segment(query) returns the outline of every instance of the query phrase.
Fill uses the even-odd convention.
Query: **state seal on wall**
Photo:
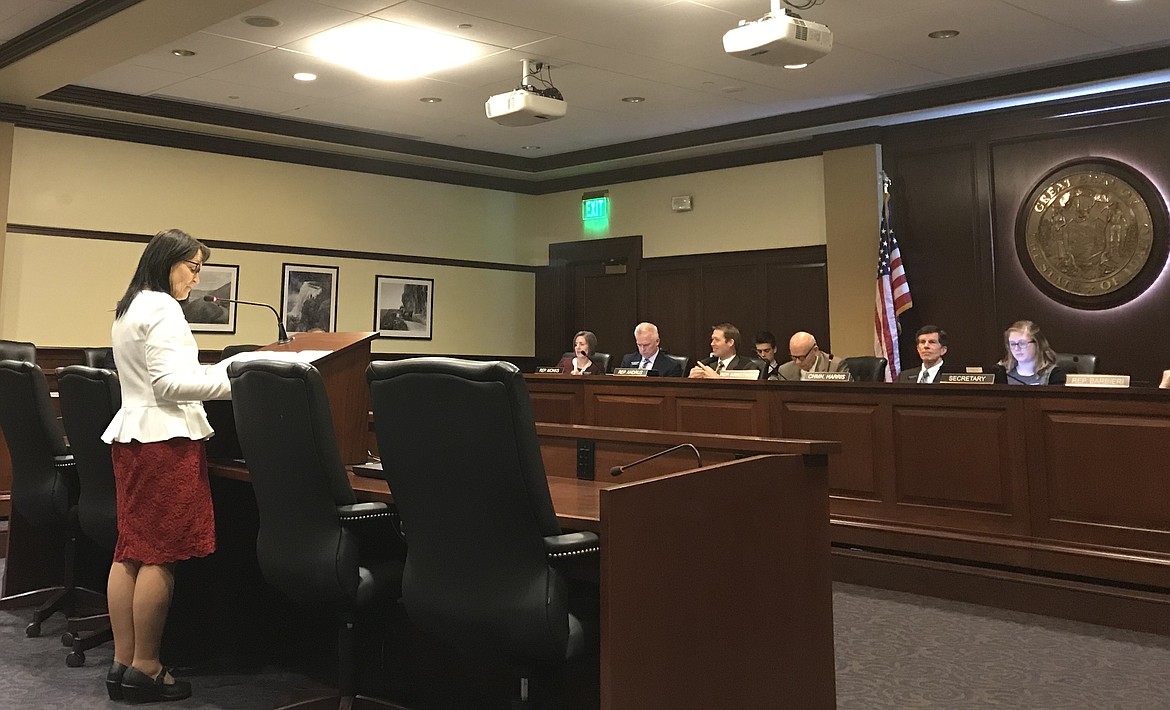
[[[1113,307],[1134,299],[1151,285],[1166,263],[1168,248],[1166,206],[1159,192],[1145,176],[1120,162],[1098,159],[1071,163],[1058,167],[1038,182],[1021,206],[1017,229],[1017,254],[1033,283],[1052,298],[1075,308],[1097,309]]]

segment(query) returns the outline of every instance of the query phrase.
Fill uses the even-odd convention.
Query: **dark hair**
[[[175,264],[181,261],[193,259],[197,253],[201,255],[201,261],[206,262],[210,255],[210,249],[183,231],[176,229],[171,229],[158,233],[151,239],[141,256],[134,274],[126,291],[117,304],[114,318],[119,319],[125,314],[134,298],[143,290],[148,290],[171,294],[170,273]]]
[[[712,331],[717,330],[721,331],[724,339],[727,340],[733,341],[737,350],[741,339],[741,333],[737,327],[729,323],[722,323],[717,325],[713,326]]]
[[[584,337],[587,344],[589,355],[591,356],[595,354],[597,350],[598,344],[597,338],[593,332],[582,330],[575,334],[572,342],[575,350],[575,345],[577,337]]]
[[[947,346],[947,336],[946,331],[935,325],[928,324],[923,326],[916,331],[915,339],[916,343],[919,336],[935,333],[938,333],[938,338],[940,346]]]
[[[1056,364],[1056,354],[1041,331],[1039,326],[1030,320],[1018,320],[1004,331],[1004,338],[1005,358],[999,362],[1006,370],[1011,370],[1017,367],[1018,363],[1009,345],[1009,334],[1014,331],[1025,333],[1027,337],[1035,341],[1037,348],[1036,372],[1040,372],[1050,365]]]
[[[771,345],[775,349],[777,345],[775,335],[768,331],[762,331],[755,336],[755,344],[761,344],[765,343]]]

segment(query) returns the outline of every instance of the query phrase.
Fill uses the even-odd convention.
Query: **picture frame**
[[[199,283],[194,286],[188,298],[180,304],[192,332],[225,333],[233,335],[236,331],[236,319],[237,303],[217,303],[206,301],[205,296],[214,296],[224,299],[236,300],[238,296],[239,265],[205,263],[201,267],[199,274]]]
[[[430,340],[433,336],[434,279],[397,276],[377,275],[375,284],[374,327],[380,337]]]
[[[281,320],[288,332],[303,332],[314,331],[335,332],[336,325],[339,266],[322,266],[284,263],[283,268],[281,294]]]

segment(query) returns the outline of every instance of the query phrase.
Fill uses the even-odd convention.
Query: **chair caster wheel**
[[[75,668],[83,666],[85,662],[85,653],[72,652],[67,655],[65,660],[68,667]]]
[[[61,634],[60,641],[61,645],[68,648],[73,646],[75,641],[77,637],[74,633],[67,631]]]
[[[41,632],[41,627],[40,623],[36,622],[32,622],[26,627],[25,632],[27,637],[39,637]]]

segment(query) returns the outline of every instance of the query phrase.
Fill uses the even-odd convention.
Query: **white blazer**
[[[196,440],[206,439],[214,433],[208,421],[202,404],[203,400],[230,399],[231,392],[225,364],[205,366],[198,362],[198,348],[178,301],[168,294],[154,291],[142,291],[134,298],[125,314],[114,322],[111,333],[113,349],[121,387],[122,405],[101,437],[106,443],[139,441],[145,444],[181,437]]]

